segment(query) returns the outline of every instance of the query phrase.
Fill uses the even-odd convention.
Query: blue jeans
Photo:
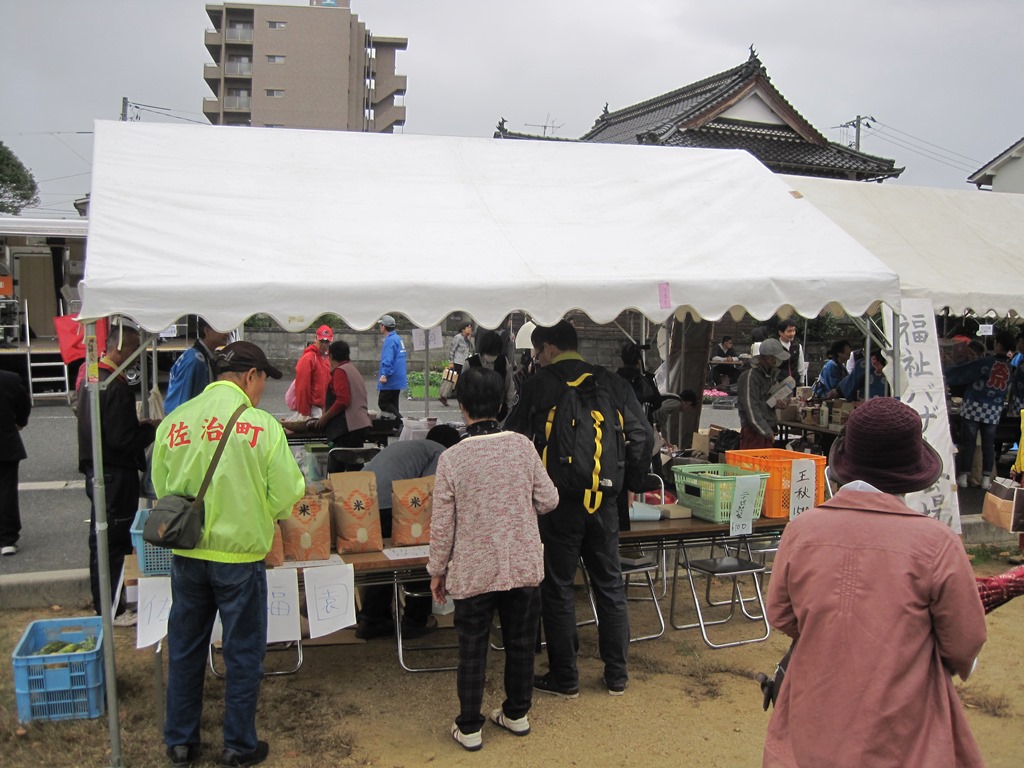
[[[199,745],[204,681],[210,637],[216,613],[219,609],[223,626],[223,653],[226,670],[224,734],[224,748],[247,754],[258,747],[255,718],[267,638],[267,588],[265,562],[228,564],[175,556],[172,560],[171,584],[173,601],[168,622],[168,649],[169,663],[164,740],[167,746]]]
[[[599,653],[605,665],[604,678],[608,685],[623,684],[628,680],[627,663],[629,636],[627,604],[619,557],[618,513],[616,497],[606,498],[596,513],[588,514],[581,502],[564,501],[554,510],[538,519],[541,538],[544,545],[545,577],[541,584],[541,611],[549,661],[550,678],[559,688],[570,689],[578,686],[577,652],[579,647],[574,594],[574,582],[579,559],[583,559],[593,592],[599,621],[598,627]]]
[[[972,466],[979,430],[981,434],[982,466],[983,475],[988,475],[995,465],[995,440],[998,424],[988,424],[966,419],[962,423],[962,440],[959,453],[961,473],[970,473]]]

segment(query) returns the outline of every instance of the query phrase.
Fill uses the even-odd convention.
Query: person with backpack
[[[626,380],[586,361],[579,355],[576,329],[564,320],[552,327],[536,327],[530,338],[540,370],[524,381],[519,400],[506,422],[506,429],[531,437],[559,494],[559,506],[538,520],[544,549],[545,577],[541,584],[542,618],[549,662],[549,673],[534,678],[535,690],[571,699],[579,696],[578,643],[573,582],[582,556],[596,601],[600,655],[604,663],[604,685],[611,696],[624,693],[628,680],[627,661],[629,638],[627,604],[619,557],[619,529],[616,496],[622,488],[639,493],[650,465],[653,432],[641,405]]]
[[[634,342],[624,342],[620,355],[623,365],[617,370],[617,374],[629,382],[632,389],[638,400],[643,407],[649,421],[655,426],[655,414],[661,406],[663,398],[656,385],[654,376],[645,369],[643,362],[642,347]]]
[[[498,423],[503,423],[517,399],[518,395],[508,361],[504,353],[504,343],[498,332],[492,331],[487,331],[482,338],[479,351],[469,356],[465,362],[465,368],[483,368],[496,371],[502,376],[504,390],[505,394],[497,415]]]

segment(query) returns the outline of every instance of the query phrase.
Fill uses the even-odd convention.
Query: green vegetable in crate
[[[80,649],[81,652],[86,652],[90,651],[95,650],[97,644],[97,640],[95,636],[91,636],[86,638],[81,644]]]
[[[31,655],[38,656],[47,655],[55,653],[65,646],[64,641],[55,641],[48,643]]]
[[[77,653],[81,651],[81,646],[77,643],[67,643],[57,652],[63,654],[68,654]]]

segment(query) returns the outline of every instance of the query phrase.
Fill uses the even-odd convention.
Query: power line
[[[80,172],[82,173],[68,175],[59,177],[54,177],[49,179],[39,180],[38,179],[37,184],[47,183],[49,182],[83,176],[91,175],[92,171]]]
[[[923,151],[896,139],[880,134],[875,134],[878,139],[882,140],[904,149],[913,153],[960,171],[971,172],[972,168],[954,163],[945,158]]]
[[[197,124],[205,125],[209,125],[209,121],[201,121],[183,117],[169,113],[143,107],[132,102],[131,105],[137,112],[149,112],[166,117]]]
[[[982,162],[974,158],[948,150],[940,146],[914,136],[882,122],[876,120],[877,125],[883,126],[897,133],[899,133],[921,143],[934,147],[947,154],[954,155],[961,157],[969,161],[973,164],[978,164]]]

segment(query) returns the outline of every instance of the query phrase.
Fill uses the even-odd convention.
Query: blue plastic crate
[[[99,616],[42,620],[31,622],[12,654],[18,715],[19,721],[95,718],[104,714],[105,691],[102,620]],[[96,639],[96,646],[92,650],[74,653],[56,653],[38,656],[32,655],[51,642],[80,643],[91,637]]]
[[[140,571],[143,575],[150,576],[167,575],[171,574],[172,550],[155,546],[143,540],[143,532],[150,510],[148,508],[138,510],[130,530],[133,546],[136,552]]]

